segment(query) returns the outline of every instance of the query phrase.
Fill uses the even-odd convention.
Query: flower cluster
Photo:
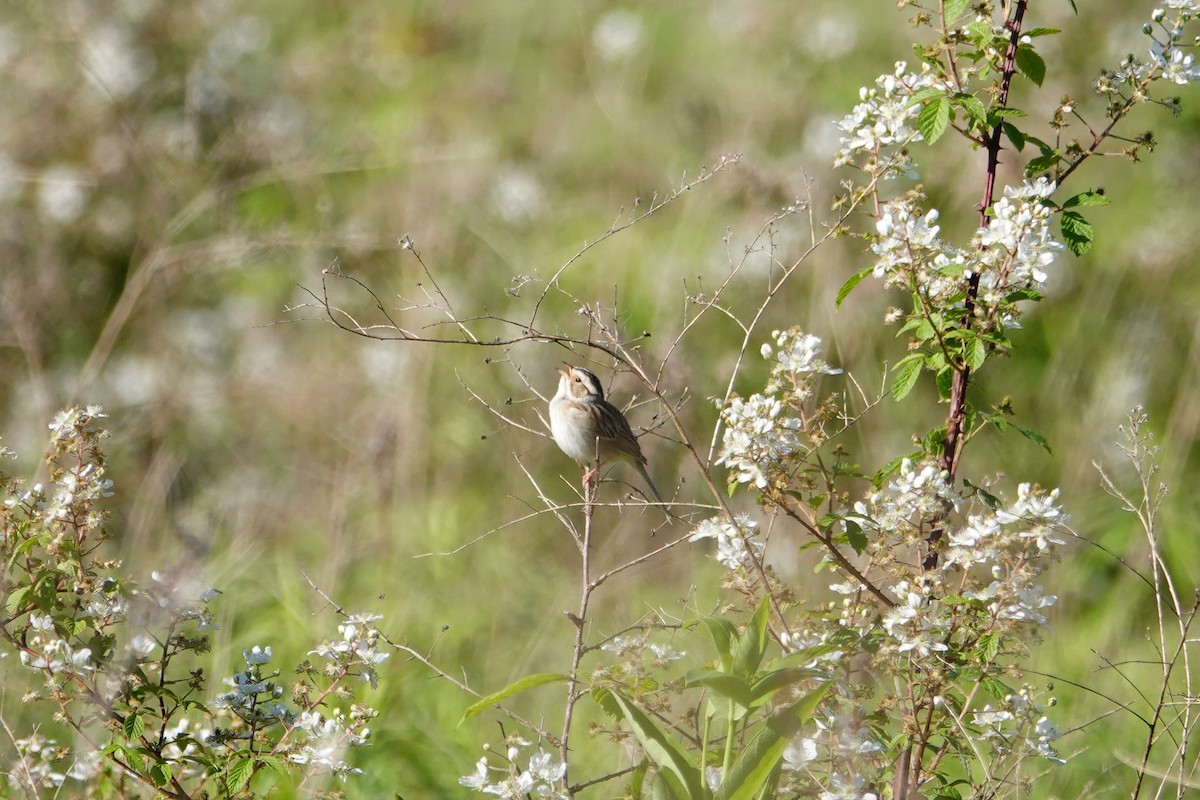
[[[717,541],[717,551],[714,558],[728,569],[735,570],[752,567],[755,559],[761,556],[765,546],[764,542],[755,536],[758,523],[745,514],[738,514],[734,524],[721,517],[715,517],[702,521],[689,538],[689,543],[711,538]]]
[[[891,590],[900,601],[885,613],[882,620],[883,629],[889,635],[889,643],[899,655],[909,653],[918,658],[927,659],[933,653],[945,652],[950,648],[944,640],[951,626],[951,618],[936,596],[930,590],[930,583],[901,581]]]
[[[1047,201],[1057,187],[1053,182],[1043,177],[1005,188],[1002,196],[990,209],[989,223],[977,229],[969,249],[958,248],[941,237],[937,209],[923,211],[912,193],[889,200],[881,206],[875,224],[877,235],[870,248],[876,257],[871,274],[889,286],[916,294],[922,303],[915,311],[926,317],[929,308],[948,308],[961,301],[971,275],[978,275],[979,291],[973,313],[987,328],[989,320],[1012,325],[1017,311],[1006,298],[1013,289],[1041,287],[1048,278],[1046,270],[1065,247],[1050,232],[1054,209]]]
[[[914,164],[907,151],[908,144],[923,140],[914,125],[921,106],[912,100],[919,90],[939,85],[939,80],[926,64],[921,74],[908,73],[906,62],[896,62],[893,72],[879,76],[873,88],[863,87],[860,91],[860,102],[851,113],[835,124],[843,133],[840,141],[842,146],[836,157],[835,166],[854,164],[875,179],[886,180],[902,175],[915,176]]]
[[[771,333],[775,344],[763,344],[761,355],[773,363],[765,394],[755,393],[746,400],[734,394],[721,408],[721,420],[724,427],[721,451],[717,463],[732,469],[736,482],[764,489],[771,485],[773,477],[787,471],[792,458],[808,453],[803,433],[807,427],[802,416],[804,403],[811,398],[815,379],[822,374],[835,375],[841,373],[821,358],[820,339],[795,328]]]
[[[604,651],[625,659],[647,653],[657,662],[664,664],[686,657],[686,652],[677,650],[669,645],[649,641],[649,631],[643,630],[631,636],[622,635],[614,636],[599,648]]]
[[[326,709],[324,700],[311,701],[310,687],[304,686],[296,694],[303,702],[302,710],[295,710],[281,700],[285,690],[273,680],[279,673],[265,675],[262,668],[274,658],[271,647],[255,646],[242,651],[246,668],[225,681],[233,689],[217,697],[218,705],[236,715],[242,723],[233,730],[218,730],[204,741],[213,746],[229,745],[243,739],[252,739],[271,726],[278,725],[286,732],[276,739],[275,749],[292,763],[304,767],[309,771],[322,770],[344,781],[350,774],[362,774],[343,757],[347,749],[366,745],[370,736],[369,722],[378,713],[364,704],[353,704],[347,712],[339,708]],[[350,615],[339,627],[340,639],[320,645],[309,653],[322,656],[327,662],[323,671],[332,683],[320,696],[346,696],[338,685],[343,678],[356,675],[375,685],[374,666],[388,656],[374,650],[380,634],[371,623],[381,617],[371,614]],[[306,667],[301,671],[316,672]]]
[[[1004,293],[1014,287],[1035,287],[1044,284],[1048,277],[1045,270],[1065,247],[1051,233],[1052,208],[1046,201],[1056,189],[1056,184],[1042,176],[1032,181],[1027,180],[1019,187],[1005,186],[1003,197],[993,204],[989,224],[978,230],[973,241],[978,252],[977,261],[982,292],[980,298],[985,307],[995,308],[1001,304]],[[997,296],[989,298],[987,290],[995,292]]]
[[[302,743],[289,751],[287,760],[313,770],[323,770],[345,781],[349,775],[364,773],[361,769],[352,766],[343,756],[348,748],[366,746],[371,732],[366,725],[367,721],[375,716],[375,711],[364,706],[354,705],[348,715],[338,708],[327,715],[314,712],[304,712],[295,719],[293,730],[303,731],[306,735]]]
[[[949,482],[948,475],[936,464],[931,461],[915,463],[910,459],[903,459],[897,474],[884,488],[872,492],[854,504],[854,511],[847,519],[861,527],[877,550],[891,552],[898,546],[915,544],[924,539],[928,522],[943,516],[959,505],[961,498]]]
[[[1139,100],[1145,99],[1147,88],[1153,81],[1164,80],[1177,85],[1187,85],[1200,79],[1200,68],[1196,64],[1193,54],[1184,50],[1195,43],[1184,44],[1186,25],[1200,15],[1200,4],[1192,0],[1167,0],[1164,7],[1152,11],[1151,20],[1143,26],[1143,33],[1151,37],[1153,44],[1148,53],[1148,59],[1141,59],[1131,54],[1125,57],[1115,70],[1103,70],[1094,87],[1099,94],[1122,99]],[[1168,16],[1167,9],[1175,13]]]
[[[4,774],[12,788],[36,796],[40,795],[39,789],[60,789],[66,780],[88,781],[99,772],[100,762],[98,754],[94,751],[72,757],[70,748],[58,745],[56,741],[35,732],[29,736],[12,740],[18,756]],[[69,765],[65,763],[68,758],[73,758]]]
[[[459,779],[460,785],[479,792],[496,796],[505,800],[524,800],[529,797],[551,800],[566,800],[569,796],[563,780],[566,772],[566,765],[541,749],[529,756],[525,768],[521,767],[521,748],[530,747],[530,742],[516,736],[510,736],[506,741],[506,752],[503,766],[491,766],[487,756],[480,758],[474,772]]]
[[[1052,697],[1047,704],[1036,702],[1032,688],[1026,686],[1019,691],[1006,695],[997,708],[989,704],[971,714],[970,722],[979,729],[979,735],[996,753],[1004,754],[1023,749],[1058,764],[1066,763],[1052,744],[1062,736],[1061,731],[1045,714],[1046,706],[1055,704]]]
[[[939,212],[935,209],[922,213],[911,194],[887,201],[881,208],[875,225],[878,236],[870,247],[877,258],[872,269],[873,276],[883,280],[886,286],[917,292],[929,301],[940,302],[963,291],[968,274],[963,264],[965,257],[959,250],[940,237]]]
[[[341,639],[321,643],[310,655],[317,655],[328,661],[325,670],[327,675],[354,674],[370,684],[372,688],[377,688],[378,678],[376,667],[390,655],[378,651],[381,633],[372,623],[380,619],[380,615],[366,613],[350,615],[338,628]]]

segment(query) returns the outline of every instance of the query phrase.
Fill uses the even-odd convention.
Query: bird
[[[557,392],[549,403],[551,432],[555,441],[562,451],[581,466],[590,465],[581,482],[586,485],[603,464],[618,460],[625,461],[638,471],[660,505],[664,502],[646,469],[647,461],[627,420],[620,410],[606,400],[599,378],[589,370],[566,363],[566,369],[558,369],[560,376]]]

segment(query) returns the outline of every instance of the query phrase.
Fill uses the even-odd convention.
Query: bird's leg
[[[581,486],[586,486],[597,474],[599,466],[594,466],[586,471],[583,475],[581,482]]]

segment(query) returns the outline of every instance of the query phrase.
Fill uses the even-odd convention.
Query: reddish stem
[[[955,479],[964,442],[967,403],[966,398],[971,372],[969,365],[962,364],[955,367],[951,385],[945,436],[939,465],[948,475],[951,482]],[[1012,79],[1016,71],[1015,59],[1028,0],[1017,0],[1011,17],[1006,23],[1009,39],[1005,55],[998,102],[998,106],[1006,106]],[[985,142],[987,164],[983,194],[980,203],[980,227],[987,227],[989,223],[988,211],[994,199],[997,172],[1000,163],[1002,124],[996,123]],[[974,271],[969,280],[964,306],[963,329],[971,329],[978,294],[980,277],[979,271]],[[935,523],[928,539],[929,551],[922,565],[927,569],[937,566],[936,546],[942,536],[944,525]]]

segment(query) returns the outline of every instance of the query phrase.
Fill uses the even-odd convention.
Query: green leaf
[[[1040,87],[1043,83],[1046,71],[1046,66],[1044,61],[1030,45],[1023,45],[1018,48],[1015,57],[1015,63],[1018,71],[1036,85]]]
[[[981,368],[985,361],[987,356],[986,343],[981,337],[974,337],[966,348],[964,353],[967,365],[973,370],[977,370]]]
[[[872,273],[874,267],[870,266],[862,269],[844,283],[842,287],[838,291],[835,302],[835,309],[839,308],[846,298],[862,280]]]
[[[714,800],[754,800],[770,779],[781,759],[789,740],[802,730],[831,685],[827,682],[785,709],[769,718],[731,766],[714,796]]]
[[[958,93],[953,96],[954,103],[964,109],[971,118],[981,124],[987,124],[987,112],[983,102],[973,95],[964,93]]]
[[[948,400],[951,393],[953,380],[954,370],[948,366],[936,372],[935,383],[939,397],[944,400]]]
[[[728,620],[718,617],[705,617],[700,620],[707,628],[712,639],[720,660],[722,670],[727,673],[732,674],[733,670],[733,644],[738,638],[736,627]]]
[[[717,670],[695,670],[688,673],[685,678],[687,688],[693,688],[697,686],[704,686],[721,697],[731,700],[746,710],[750,707],[753,697],[749,683],[742,678]]]
[[[985,677],[980,682],[984,689],[994,698],[1000,700],[1004,700],[1013,694],[1013,690],[1000,680],[993,677]]]
[[[1084,254],[1091,248],[1094,236],[1093,228],[1078,212],[1070,211],[1064,211],[1061,216],[1060,223],[1063,236],[1069,249],[1077,256]]]
[[[853,520],[846,519],[844,522],[846,530],[847,540],[850,545],[857,555],[861,555],[864,551],[868,543],[867,537],[863,534],[861,526]]]
[[[1034,430],[1009,422],[1010,425],[1015,429],[1024,437],[1045,449],[1048,453],[1052,454],[1052,450],[1044,436]]]
[[[5,600],[5,612],[11,615],[15,615],[28,604],[31,593],[31,587],[27,586],[23,586],[11,592]]]
[[[1022,35],[1034,38],[1049,35],[1053,35],[1061,33],[1060,29],[1045,27],[1037,27],[1022,31]]]
[[[630,788],[629,793],[631,800],[642,800],[643,794],[643,786],[649,766],[649,761],[643,758],[632,771],[630,779]]]
[[[144,734],[144,721],[139,713],[132,711],[125,716],[122,725],[122,729],[125,737],[129,740],[137,740]]]
[[[159,762],[152,765],[149,771],[149,776],[152,783],[156,786],[160,787],[169,783],[172,777],[172,772],[168,763],[163,762]]]
[[[1027,288],[1021,288],[1009,292],[1005,297],[1006,302],[1017,302],[1022,300],[1039,301],[1043,299],[1043,295],[1039,292],[1033,289]]]
[[[899,363],[895,369],[895,375],[891,389],[891,395],[894,401],[900,401],[910,393],[917,383],[923,364],[923,358],[919,355],[909,357]]]
[[[144,773],[146,770],[146,764],[144,756],[139,748],[128,747],[122,746],[120,749],[123,755],[123,759],[125,763],[130,769],[136,773]]]
[[[898,471],[902,463],[905,459],[916,458],[920,456],[920,453],[912,453],[895,457],[878,470],[871,478],[871,482],[873,486],[878,487],[886,480]]]
[[[992,494],[982,487],[964,478],[964,485],[975,492],[987,507],[993,510],[1001,508],[1003,504],[998,497]]]
[[[948,26],[957,21],[965,12],[970,3],[970,0],[944,0],[942,7],[943,22]]]
[[[1006,106],[996,106],[989,110],[989,120],[993,126],[1003,120],[1011,117],[1018,118],[1027,116],[1026,112],[1020,109]]]
[[[650,796],[651,800],[689,800],[683,788],[678,784],[678,780],[668,772],[658,771],[651,783]]]
[[[944,134],[949,123],[951,109],[949,100],[943,96],[926,103],[922,108],[917,119],[917,128],[926,142],[931,145],[935,143]]]
[[[1024,148],[1026,141],[1025,135],[1013,124],[1006,122],[1002,122],[1001,125],[1002,130],[1017,151],[1021,152]]]
[[[240,758],[232,763],[227,770],[225,781],[229,794],[236,794],[245,788],[253,774],[255,761],[251,758]]]
[[[932,456],[940,456],[944,450],[946,435],[946,426],[942,425],[929,430],[922,439],[922,449],[925,454]]]
[[[746,627],[739,636],[737,650],[734,663],[734,674],[747,678],[752,677],[756,672],[763,658],[768,640],[768,619],[770,607],[768,599],[764,597],[756,609]]]
[[[1111,201],[1105,195],[1103,190],[1091,190],[1074,195],[1063,203],[1063,208],[1094,206],[1102,206],[1110,204]]]
[[[767,672],[751,686],[752,698],[751,707],[757,707],[763,704],[775,693],[781,689],[789,687],[803,680],[825,677],[825,673],[815,669],[798,667],[784,667]]]
[[[1031,159],[1026,165],[1025,172],[1028,177],[1032,177],[1056,167],[1060,159],[1059,153],[1055,150],[1051,150],[1042,155]]]
[[[979,637],[977,644],[977,648],[985,662],[992,662],[997,656],[1000,649],[1000,637],[995,631],[985,633]]]
[[[558,673],[539,673],[524,677],[496,692],[484,697],[465,710],[459,720],[458,726],[483,710],[493,707],[508,698],[533,688],[550,683],[567,682],[571,679],[567,675]]]
[[[681,749],[653,723],[650,718],[628,699],[614,690],[604,687],[598,687],[592,690],[592,696],[605,712],[616,719],[623,719],[630,727],[647,755],[661,771],[668,772],[679,784],[683,791],[682,796],[697,799],[705,796],[705,791],[699,770],[690,763]]]
[[[258,755],[258,761],[261,766],[266,767],[276,774],[283,775],[287,773],[287,765],[278,757],[270,755]]]

